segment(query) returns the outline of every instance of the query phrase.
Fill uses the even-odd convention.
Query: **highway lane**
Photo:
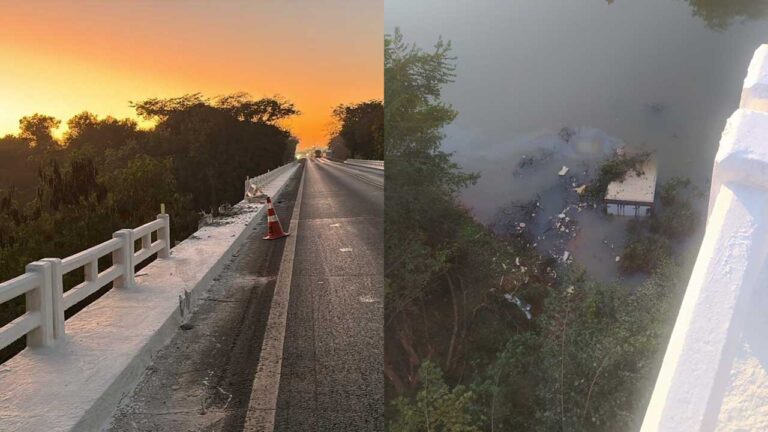
[[[371,172],[367,168],[356,169],[327,161],[310,159],[307,164],[295,256],[275,422],[275,431],[383,431],[383,172]]]

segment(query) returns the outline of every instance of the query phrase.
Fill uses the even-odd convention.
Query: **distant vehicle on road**
[[[322,158],[322,151],[320,150],[315,150],[315,154],[314,152],[316,158]]]

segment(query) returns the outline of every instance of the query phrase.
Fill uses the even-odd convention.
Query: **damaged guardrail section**
[[[755,53],[745,80],[739,109],[729,118],[722,135],[713,171],[707,226],[697,259],[679,312],[641,430],[649,431],[768,430],[768,332],[768,185],[768,45],[763,45]]]
[[[168,214],[159,214],[157,219],[135,229],[123,229],[115,232],[112,239],[64,259],[48,258],[28,264],[25,274],[0,284],[0,305],[21,295],[26,295],[26,313],[0,329],[0,350],[26,335],[29,347],[49,346],[65,335],[65,311],[72,307],[111,282],[115,288],[129,288],[133,286],[135,267],[155,254],[160,258],[167,258],[170,254],[170,220]],[[81,268],[84,270],[84,281],[66,292],[63,291],[63,279],[65,275]],[[105,269],[99,269],[99,260],[108,255],[112,257],[112,265]],[[136,250],[135,242],[141,240],[141,247]]]
[[[254,202],[254,200],[259,198],[259,195],[264,186],[277,177],[288,170],[296,166],[297,162],[291,162],[253,178],[246,178],[245,185],[244,200],[247,202]]]

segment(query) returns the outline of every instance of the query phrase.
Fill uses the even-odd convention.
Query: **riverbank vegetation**
[[[197,230],[200,211],[215,213],[220,204],[238,202],[242,199],[244,177],[257,175],[293,159],[297,142],[288,131],[279,126],[279,121],[299,113],[292,103],[275,98],[253,99],[243,92],[216,98],[207,98],[198,93],[167,99],[150,99],[133,103],[139,116],[157,123],[152,130],[141,130],[133,119],[100,118],[91,112],[80,113],[67,121],[68,129],[62,138],[54,138],[53,131],[61,120],[38,113],[21,119],[19,134],[0,137],[0,282],[22,274],[27,263],[46,257],[65,257],[107,240],[119,229],[136,227],[155,218],[163,202],[171,218],[171,240],[181,241]],[[23,297],[0,306],[0,326],[24,311]],[[0,362],[23,346],[23,340],[1,353]]]
[[[428,430],[457,431],[516,430],[611,431],[636,429],[643,417],[689,271],[681,266],[671,252],[652,261],[645,281],[632,290],[618,283],[597,283],[584,271],[539,254],[524,233],[499,236],[474,220],[458,199],[458,192],[478,179],[476,174],[463,172],[440,147],[443,128],[459,114],[441,99],[441,89],[455,77],[449,42],[439,40],[430,51],[406,43],[398,30],[385,38],[385,138],[387,173],[385,220],[385,369],[388,428],[392,431],[409,432]],[[678,191],[661,190],[665,200],[671,197],[670,213],[659,213],[654,233],[666,238],[677,231],[666,226],[669,219],[676,222],[692,211],[681,197]],[[609,166],[605,171],[607,179],[616,171]]]

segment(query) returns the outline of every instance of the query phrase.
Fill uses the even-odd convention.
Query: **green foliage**
[[[338,130],[333,134],[343,140],[343,144],[353,158],[380,160],[384,159],[384,138],[383,121],[384,108],[382,101],[372,100],[350,105],[340,105],[333,109],[333,116],[339,124]]]
[[[694,207],[694,201],[702,198],[702,193],[686,179],[676,177],[671,179],[661,186],[659,192],[659,200],[661,205],[651,221],[651,230],[666,238],[677,239],[689,236],[694,233],[698,226],[699,220],[698,212]]]
[[[612,431],[636,429],[642,418],[659,365],[659,354],[665,346],[678,295],[681,291],[680,270],[669,262],[663,262],[652,278],[633,291],[619,285],[594,283],[581,275],[570,276],[564,280],[563,286],[568,288],[552,293],[548,299],[538,329],[543,340],[537,359],[535,375],[539,384],[536,393],[536,417],[534,430]]]
[[[707,25],[711,29],[717,31],[725,31],[729,26],[735,22],[742,22],[748,20],[752,20],[765,19],[768,15],[768,11],[765,0],[685,0],[691,8],[693,16],[701,18]],[[605,0],[609,4],[613,4],[615,0]]]
[[[449,240],[457,230],[456,219],[462,213],[457,208],[455,193],[475,180],[476,176],[463,173],[450,159],[450,154],[440,151],[440,142],[443,137],[442,128],[455,118],[456,112],[449,106],[440,101],[441,87],[451,81],[453,66],[449,55],[450,44],[439,41],[430,54],[414,46],[405,45],[400,31],[396,30],[393,36],[385,36],[385,138],[387,177],[385,220],[387,224],[385,246],[386,268],[403,265],[402,271],[388,273],[389,294],[396,297],[412,295],[413,291],[423,289],[431,278],[444,271],[452,248]]]
[[[476,374],[471,387],[477,398],[473,408],[486,414],[482,430],[583,431],[603,431],[636,430],[642,420],[667,340],[683,288],[680,269],[669,261],[662,261],[651,278],[632,291],[618,284],[603,284],[590,280],[582,273],[564,274],[560,288],[551,292],[535,325],[528,333],[521,333],[509,338],[493,363]]]
[[[393,421],[389,424],[387,429],[392,432],[420,432],[424,431],[443,432],[478,432],[482,430],[476,426],[471,414],[471,406],[474,401],[474,394],[463,386],[459,385],[450,390],[444,380],[440,368],[432,362],[426,361],[422,365],[419,371],[419,377],[421,381],[421,388],[413,399],[402,397],[393,402],[395,412]]]
[[[670,258],[672,253],[669,241],[662,237],[643,233],[644,234],[632,235],[627,238],[626,244],[621,256],[620,269],[623,273],[628,274],[639,272],[650,274],[658,267],[659,263]]]
[[[231,94],[220,96],[213,99],[207,98],[200,93],[187,94],[183,96],[163,99],[157,98],[150,98],[143,101],[131,102],[131,106],[135,108],[139,115],[148,120],[153,119],[163,121],[175,114],[192,111],[196,108],[205,107],[210,107],[221,111],[233,119],[255,123],[273,124],[283,119],[300,114],[299,110],[290,102],[278,97],[253,100],[247,92],[240,92]]]
[[[249,121],[254,123],[273,124],[281,120],[300,114],[300,111],[296,108],[294,104],[277,96],[270,98],[264,98],[257,100],[253,100],[248,93],[243,92],[217,97],[212,105],[226,112],[232,117],[242,121]]]
[[[606,161],[601,165],[597,176],[588,187],[586,193],[589,198],[595,201],[603,201],[609,184],[615,181],[620,181],[624,179],[626,175],[630,170],[634,170],[638,175],[642,174],[641,167],[650,157],[650,153],[642,153],[631,156],[616,156]]]
[[[765,19],[768,15],[768,9],[764,0],[686,0],[690,5],[694,15],[704,20],[711,29],[718,31],[725,31],[733,22],[751,19]]]
[[[19,137],[28,141],[30,147],[35,149],[39,153],[45,152],[53,150],[57,147],[57,143],[53,137],[52,130],[59,127],[61,121],[53,117],[39,114],[34,114],[20,119],[19,124],[20,133]]]
[[[440,365],[445,372],[446,383],[453,385],[476,370],[481,370],[493,361],[499,349],[499,340],[505,340],[530,324],[527,318],[505,295],[516,296],[538,305],[551,281],[548,263],[527,247],[529,241],[524,238],[498,238],[486,227],[476,222],[469,211],[460,205],[456,193],[476,180],[476,175],[462,172],[451,160],[451,154],[441,151],[442,128],[454,119],[456,113],[440,100],[441,86],[451,81],[453,67],[449,44],[439,41],[431,53],[405,44],[398,30],[394,35],[385,37],[385,131],[387,178],[385,217],[385,366],[388,399],[414,392],[412,377],[426,358]],[[475,420],[482,418],[481,411],[473,407]]]
[[[699,212],[695,209],[694,200],[701,199],[701,193],[686,179],[674,177],[659,187],[659,205],[650,218],[634,221],[630,224],[627,238],[620,263],[621,272],[628,274],[638,272],[650,274],[664,261],[671,259],[673,252],[670,240],[680,240],[692,235],[698,227],[699,219]]]

